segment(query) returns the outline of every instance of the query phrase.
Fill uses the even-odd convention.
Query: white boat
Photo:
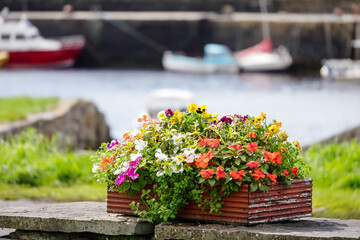
[[[291,56],[286,48],[281,46],[275,50],[269,51],[250,51],[247,49],[238,52],[234,54],[239,66],[240,70],[245,71],[283,71],[287,69],[291,66],[293,61]]]
[[[228,47],[218,44],[206,44],[204,48],[204,58],[199,58],[187,56],[182,54],[174,53],[170,51],[166,51],[163,56],[162,61],[163,66],[165,70],[173,71],[195,73],[213,73],[217,72],[226,73],[238,73],[238,67],[237,63]]]
[[[342,59],[328,59],[330,60],[325,60],[321,69],[320,70],[320,74],[324,79],[335,80],[350,80],[348,81],[356,80],[360,80],[360,60]]]
[[[60,40],[50,39],[43,38],[40,34],[38,29],[28,21],[24,14],[19,21],[7,21],[0,15],[0,50],[7,51],[9,55],[9,60],[3,65],[7,67],[68,67],[73,65],[77,57],[84,46],[85,40],[83,36],[72,36],[64,38]]]

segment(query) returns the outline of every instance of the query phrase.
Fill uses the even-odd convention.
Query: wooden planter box
[[[207,222],[235,223],[248,225],[253,224],[288,220],[296,218],[312,216],[312,179],[307,178],[303,179],[296,179],[292,181],[292,188],[279,182],[270,188],[268,194],[258,190],[251,193],[250,189],[250,185],[245,184],[240,187],[239,191],[223,198],[224,204],[221,210],[223,214],[214,213],[210,214],[207,210],[203,211],[195,204],[189,204],[181,209],[177,216],[178,219],[191,220]],[[139,202],[140,193],[131,198],[127,193],[107,192],[107,212],[112,213],[118,213],[130,215],[134,215],[134,213],[129,205],[132,201]]]

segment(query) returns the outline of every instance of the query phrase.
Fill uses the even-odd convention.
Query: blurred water
[[[208,105],[209,112],[213,113],[226,114],[257,115],[265,111],[271,119],[276,119],[283,122],[283,127],[289,134],[292,140],[298,140],[304,145],[310,144],[331,136],[349,128],[360,125],[360,85],[352,83],[337,83],[322,81],[317,77],[305,77],[282,74],[197,75],[165,72],[160,70],[83,70],[72,69],[68,70],[0,70],[0,97],[19,96],[56,96],[64,98],[81,98],[91,100],[96,103],[100,110],[104,113],[111,128],[111,133],[114,138],[120,138],[123,133],[134,128],[133,122],[139,115],[145,106],[151,91],[161,88],[178,88],[193,91],[197,105]]]

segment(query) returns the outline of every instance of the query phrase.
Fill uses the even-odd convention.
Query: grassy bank
[[[312,169],[311,174],[314,186],[313,193],[313,200],[314,216],[323,217],[349,218],[360,219],[360,144],[354,140],[350,142],[328,144],[324,146],[314,145],[303,155],[304,159],[309,163]]]
[[[0,140],[0,198],[5,199],[32,198],[44,198],[62,201],[91,200],[105,200],[106,188],[104,184],[99,184],[93,179],[91,170],[92,164],[88,157],[94,152],[86,152],[78,154],[69,148],[59,148],[56,134],[50,139],[38,133],[33,129],[29,129],[23,132],[15,138],[10,137],[5,141]]]
[[[59,100],[58,98],[40,98],[18,97],[12,98],[0,98],[0,123],[19,120],[25,119],[28,114],[46,111],[47,110],[56,107]]]

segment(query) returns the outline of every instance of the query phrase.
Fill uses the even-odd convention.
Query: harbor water
[[[104,114],[113,138],[120,138],[126,132],[135,127],[135,121],[147,104],[150,93],[154,90],[162,88],[172,88],[191,90],[198,105],[207,105],[210,113],[219,113],[220,118],[223,114],[258,115],[262,112],[266,112],[269,119],[275,119],[284,123],[282,128],[290,134],[290,140],[299,140],[302,145],[308,145],[320,141],[353,127],[360,125],[360,84],[325,81],[316,76],[297,76],[286,74],[247,74],[243,73],[232,75],[219,74],[199,75],[167,72],[160,70],[101,70],[70,69],[66,70],[0,70],[0,97],[25,96],[42,97],[79,98],[93,101]]]

